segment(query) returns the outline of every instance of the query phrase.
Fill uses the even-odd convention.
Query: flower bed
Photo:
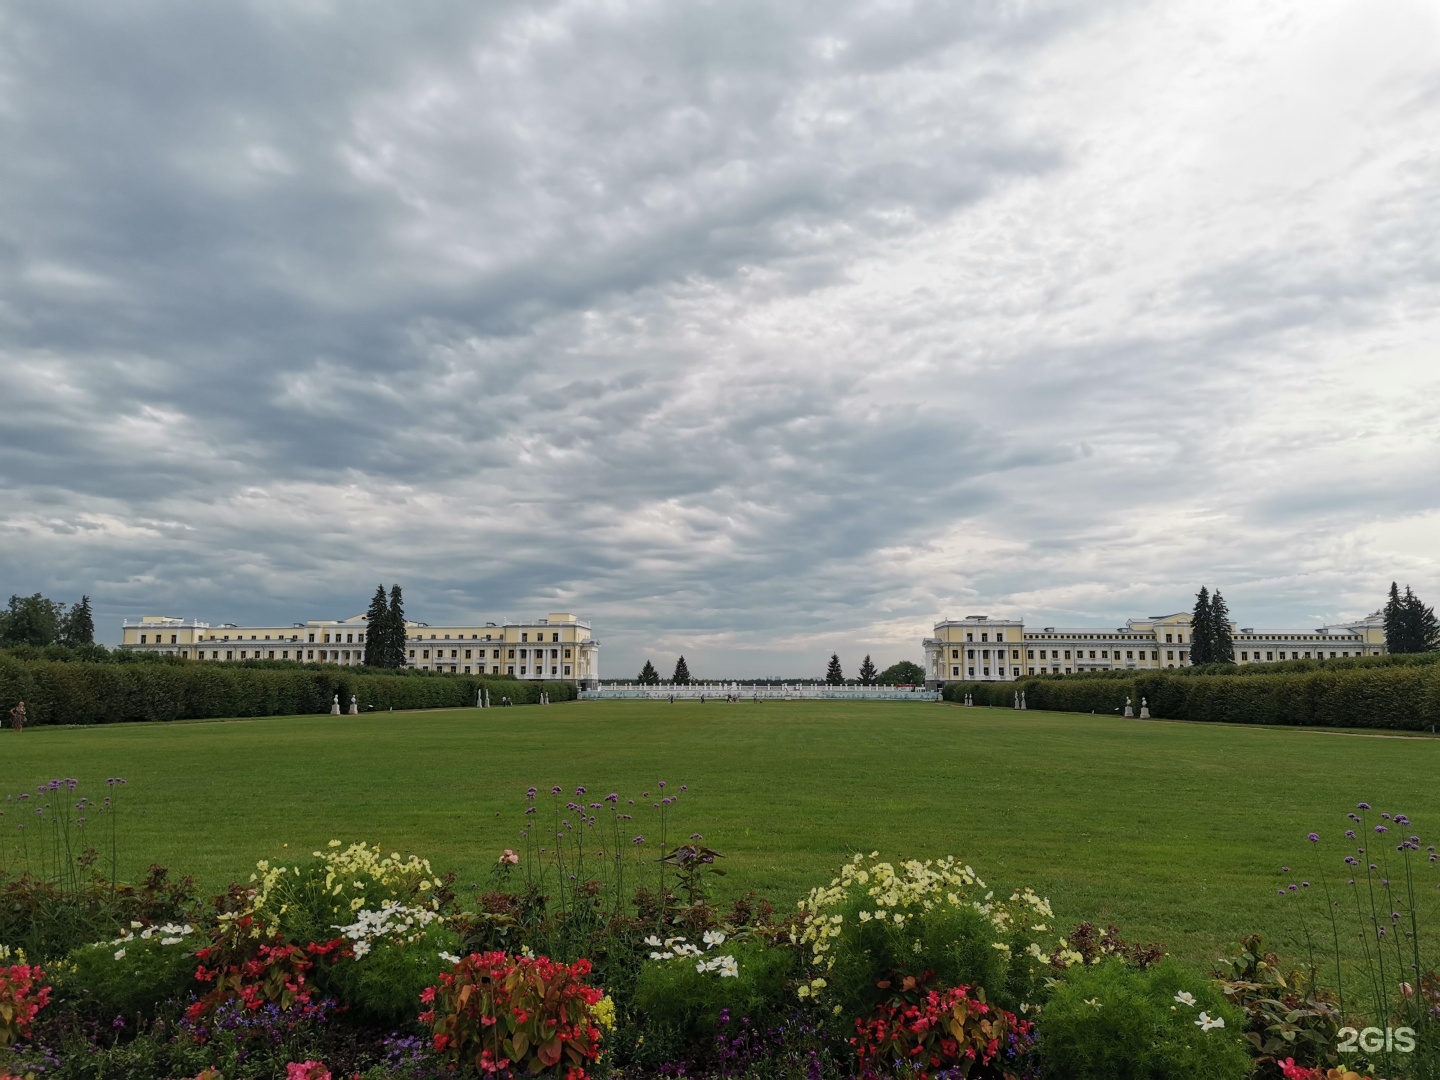
[[[30,866],[0,875],[13,908],[0,925],[23,929],[25,904],[44,905],[46,929],[30,938],[39,955],[0,943],[0,1077],[366,1080],[545,1075],[575,1080],[607,1076],[873,1077],[1116,1080],[1432,1077],[1440,1073],[1440,980],[1428,949],[1424,878],[1435,863],[1405,815],[1351,814],[1340,895],[1354,907],[1371,984],[1329,988],[1323,969],[1354,974],[1324,867],[1278,890],[1306,926],[1307,957],[1287,964],[1255,936],[1207,973],[1084,922],[1062,933],[1047,899],[1025,886],[997,889],[957,858],[886,860],[879,851],[853,857],[785,914],[750,894],[722,906],[713,893],[723,854],[675,826],[687,789],[661,784],[635,795],[529,792],[516,845],[496,855],[491,883],[463,898],[422,858],[336,841],[286,865],[263,860],[247,880],[206,903],[156,867],[140,889],[113,884],[85,852],[48,851],[48,872]],[[56,782],[68,801],[83,801],[70,782]]]

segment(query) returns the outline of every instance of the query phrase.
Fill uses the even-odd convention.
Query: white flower
[[[644,944],[653,948],[659,948],[663,945],[658,937],[652,935],[644,939]]]
[[[116,961],[123,959],[126,954],[126,948],[120,948],[114,952],[114,958]]]
[[[457,956],[448,952],[442,951],[438,955],[443,960],[453,965],[460,963],[460,958]]]
[[[1180,991],[1175,995],[1174,1000],[1178,1003],[1193,1007],[1196,1003],[1196,1000],[1192,994],[1186,991]]]
[[[1211,1018],[1206,1011],[1199,1012],[1199,1019],[1194,1023],[1201,1028],[1203,1032],[1207,1032],[1216,1028],[1224,1028],[1225,1024],[1223,1018],[1219,1017]]]
[[[1102,1007],[1102,1004],[1098,998],[1093,998],[1089,999],[1085,999],[1083,1003],[1094,1008],[1098,1009]]]
[[[354,955],[357,960],[364,957],[371,949],[371,944],[367,941],[362,940],[356,942],[353,946]]]
[[[716,947],[722,944],[726,939],[725,933],[718,931],[706,931],[703,936],[703,940],[707,947]]]
[[[738,977],[738,964],[732,956],[728,955],[720,958],[721,962],[719,974],[722,978],[731,977]]]
[[[179,937],[166,937],[161,939],[161,944],[166,946],[180,943],[183,939]]]

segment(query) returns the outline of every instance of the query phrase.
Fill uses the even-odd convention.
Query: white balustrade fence
[[[727,697],[736,697],[742,702],[761,700],[898,700],[918,702],[936,702],[942,700],[939,690],[893,686],[809,684],[762,684],[737,682],[726,682],[648,685],[631,682],[602,683],[595,689],[582,690],[579,694],[581,700],[637,699],[667,701],[672,697],[678,700],[718,700],[724,702]]]

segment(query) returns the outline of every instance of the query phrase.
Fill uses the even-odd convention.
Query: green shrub
[[[169,663],[61,660],[18,656],[12,652],[0,655],[0,701],[26,700],[33,724],[91,724],[112,722],[328,713],[336,694],[346,709],[353,694],[362,712],[373,711],[474,706],[479,689],[486,688],[495,702],[506,696],[515,704],[537,704],[543,691],[557,702],[576,698],[574,684],[526,682],[408,670],[379,673],[357,668],[264,661],[223,664],[183,660]]]
[[[1244,1035],[1245,1014],[1231,1006],[1204,976],[1169,959],[1140,972],[1115,959],[1098,965],[1072,967],[1059,983],[1039,1018],[1039,1051],[1047,1080],[1243,1080],[1250,1075],[1252,1061]],[[1223,1025],[1203,1030],[1201,1020],[1222,1021]]]
[[[119,1015],[134,1021],[155,1018],[161,1004],[181,1000],[197,985],[194,979],[197,963],[195,949],[207,943],[187,924],[169,924],[143,928],[136,924],[127,934],[115,940],[87,945],[73,951],[54,971],[57,990],[62,999],[84,1015],[108,1019]]]
[[[419,997],[426,987],[436,985],[440,972],[449,970],[458,959],[459,937],[441,921],[432,920],[428,910],[390,907],[377,912],[361,911],[343,936],[352,941],[356,956],[340,961],[323,972],[324,988],[329,995],[349,1009],[355,1018],[388,1029],[413,1026],[423,1007]]]
[[[912,860],[893,866],[876,855],[867,860],[857,855],[828,886],[814,890],[801,906],[804,925],[798,937],[806,953],[811,977],[796,990],[801,999],[812,998],[836,1006],[849,1018],[869,1016],[907,976],[938,989],[964,985],[983,990],[988,1001],[1011,1012],[1038,1001],[1049,964],[1049,943],[1056,940],[1049,903],[1029,889],[996,895],[971,869],[951,859],[923,862]]]
[[[648,1031],[652,1026],[659,1033],[675,1033],[688,1048],[707,1047],[714,1037],[724,1009],[735,1020],[745,1016],[760,1028],[783,1015],[795,1003],[786,986],[795,966],[795,952],[750,936],[725,939],[723,934],[707,933],[705,947],[691,945],[684,938],[650,939],[656,955],[669,958],[651,960],[642,967],[635,990],[634,1004]]]

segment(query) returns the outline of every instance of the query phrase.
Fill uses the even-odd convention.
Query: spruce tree
[[[877,675],[877,670],[869,654],[866,654],[859,669],[859,677],[862,684],[871,685],[875,683]]]
[[[93,613],[88,595],[82,597],[81,602],[73,606],[64,619],[61,637],[62,643],[68,646],[94,645],[94,632]]]
[[[406,655],[407,635],[401,586],[394,584],[391,589],[386,617],[386,661],[383,666],[394,668],[406,667]]]
[[[1404,652],[1416,653],[1435,650],[1440,647],[1440,629],[1433,608],[1426,606],[1407,585],[1402,603],[1402,623],[1404,627]]]
[[[644,665],[639,674],[637,681],[642,685],[657,685],[660,681],[659,675],[651,661],[647,658]]]
[[[678,658],[675,667],[672,682],[679,684],[686,684],[690,683],[691,679],[689,668],[683,655]]]
[[[1406,612],[1398,588],[1398,583],[1392,581],[1390,592],[1384,608],[1384,627],[1387,651],[1392,654],[1410,652],[1406,638]]]
[[[1208,588],[1203,586],[1198,594],[1192,615],[1190,653],[1191,663],[1197,665],[1211,662],[1214,654],[1214,635],[1212,623],[1212,614]]]
[[[389,618],[385,589],[382,584],[377,586],[377,590],[367,610],[367,628],[363,662],[365,666],[375,668],[390,667],[386,662],[388,658]]]
[[[1210,626],[1212,638],[1212,654],[1210,662],[1234,664],[1234,650],[1228,608],[1218,588],[1212,595],[1210,607]]]
[[[839,684],[844,682],[843,672],[838,654],[833,652],[828,664],[825,676],[825,682],[832,684]]]

